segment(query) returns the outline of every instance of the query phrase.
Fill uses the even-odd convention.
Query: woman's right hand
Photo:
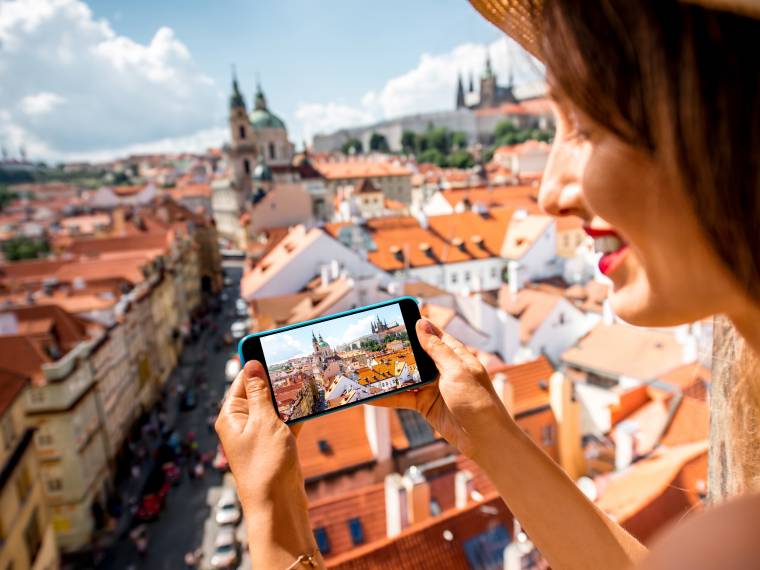
[[[440,374],[436,382],[416,390],[410,390],[377,400],[374,404],[379,406],[414,409],[422,414],[431,426],[449,442],[467,456],[474,458],[479,442],[491,434],[496,426],[512,420],[498,396],[484,367],[466,346],[425,319],[420,319],[416,324],[416,331],[422,347],[432,358]]]

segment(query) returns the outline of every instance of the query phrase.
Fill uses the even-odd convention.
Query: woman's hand
[[[323,568],[323,563],[317,549],[308,516],[308,508],[303,478],[298,460],[295,437],[301,426],[290,428],[278,417],[272,402],[269,387],[262,365],[256,361],[248,361],[233,383],[215,425],[237,485],[237,490],[246,518],[252,566],[256,568],[288,568],[301,554],[313,554],[318,568]]]
[[[431,357],[435,363],[440,375],[438,382],[416,390],[411,390],[380,399],[373,405],[414,409],[421,413],[435,430],[464,454],[474,459],[479,442],[492,433],[497,424],[512,423],[511,418],[496,393],[487,372],[479,361],[461,342],[441,331],[427,319],[420,319],[416,325],[416,331],[422,347]]]
[[[237,376],[231,387],[216,421],[215,426],[238,487],[238,492],[245,508],[246,502],[255,502],[268,498],[276,491],[284,487],[303,489],[303,482],[298,461],[295,436],[300,429],[300,424],[290,428],[279,418],[272,403],[269,386],[262,365],[257,361],[249,361]]]

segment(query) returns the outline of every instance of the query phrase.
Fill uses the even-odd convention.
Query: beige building
[[[2,431],[0,445],[0,523],[0,568],[18,570],[56,570],[59,566],[58,553],[33,446],[33,431],[26,425],[24,405],[26,393],[29,389],[30,378],[7,371],[0,371],[0,427]]]
[[[406,167],[391,161],[377,161],[350,158],[340,161],[329,161],[317,162],[313,165],[321,172],[325,179],[327,187],[331,195],[335,195],[342,188],[347,186],[353,188],[360,187],[365,180],[369,180],[375,187],[380,190],[385,198],[398,201],[406,205],[411,205],[411,182],[412,172]]]

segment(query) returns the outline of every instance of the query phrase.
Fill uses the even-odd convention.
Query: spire
[[[484,74],[483,78],[489,79],[494,76],[492,67],[491,63],[490,52],[486,47],[486,57]]]
[[[234,64],[232,66],[232,93],[230,97],[230,109],[241,108],[245,109],[245,104],[244,99],[240,91],[236,75],[236,72]]]
[[[459,73],[457,82],[456,105],[456,109],[459,109],[465,107],[465,99],[463,82],[461,73]]]
[[[266,99],[262,89],[259,81],[257,80],[255,99],[254,104],[254,108],[257,110],[267,110]]]
[[[473,91],[474,93],[474,76],[473,72],[470,72],[469,77],[469,85],[468,92],[472,93]]]

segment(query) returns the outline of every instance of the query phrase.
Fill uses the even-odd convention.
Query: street
[[[166,499],[166,505],[156,521],[146,523],[148,539],[147,555],[139,557],[128,531],[124,531],[99,567],[111,569],[126,570],[132,568],[163,570],[183,568],[185,554],[201,546],[205,519],[209,516],[210,508],[207,502],[207,494],[210,487],[222,484],[222,474],[214,468],[208,467],[201,479],[190,479],[186,464],[182,469],[182,476],[180,484],[172,487]],[[198,403],[193,410],[177,411],[174,428],[183,440],[190,432],[194,432],[200,453],[216,453],[218,439],[215,433],[209,432],[208,425],[209,410],[206,402],[217,402],[223,397],[225,386],[224,370],[226,361],[236,348],[233,344],[215,352],[214,347],[215,338],[229,330],[230,325],[236,318],[233,313],[235,301],[239,293],[240,267],[225,265],[225,272],[233,283],[223,289],[228,298],[222,305],[222,311],[210,318],[220,327],[216,333],[210,327],[204,330],[197,341],[186,346],[179,366],[174,375],[178,384],[191,385],[200,365],[208,387],[207,390],[196,390]],[[196,363],[203,352],[208,355],[205,364]],[[176,397],[170,405],[177,405]]]

